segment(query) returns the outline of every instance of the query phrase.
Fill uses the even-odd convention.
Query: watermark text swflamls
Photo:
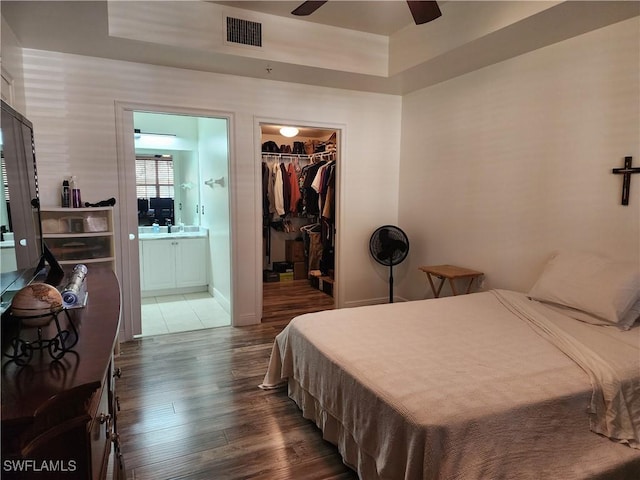
[[[9,460],[3,460],[3,472],[58,472],[62,473],[69,472],[75,472],[77,468],[77,462],[74,460],[45,460],[23,459],[15,459]]]

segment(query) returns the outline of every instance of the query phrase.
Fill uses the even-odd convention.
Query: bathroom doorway
[[[232,324],[231,259],[231,235],[229,181],[229,117],[145,106],[130,106],[121,110],[121,122],[131,126],[121,128],[124,137],[129,131],[131,137],[123,139],[123,175],[125,195],[121,197],[126,205],[124,215],[129,240],[123,243],[123,271],[129,270],[129,289],[122,285],[131,298],[123,299],[127,336],[133,337],[166,334]],[[130,313],[130,320],[126,321],[126,313]]]

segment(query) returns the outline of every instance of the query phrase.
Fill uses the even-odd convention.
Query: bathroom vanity
[[[179,293],[188,293],[206,291],[208,287],[208,271],[207,267],[209,263],[208,242],[208,230],[201,227],[186,226],[180,232],[175,225],[169,233],[167,227],[163,225],[158,232],[153,232],[152,227],[139,227],[141,286],[141,293],[143,297],[155,296]]]

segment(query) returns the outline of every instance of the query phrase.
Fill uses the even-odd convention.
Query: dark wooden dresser
[[[117,428],[118,399],[115,389],[120,372],[114,369],[113,354],[117,343],[120,318],[120,289],[116,276],[109,268],[89,266],[89,272],[86,278],[88,301],[85,307],[68,311],[78,333],[78,342],[59,360],[53,361],[47,350],[36,351],[27,365],[21,367],[3,355],[1,392],[2,464],[0,476],[4,479],[86,479],[125,478],[124,467],[120,453]],[[5,315],[2,326],[3,353],[10,352],[8,344],[12,337],[37,336],[37,328],[22,329],[18,334],[14,320]],[[60,323],[64,325],[68,320],[66,316],[60,316]]]

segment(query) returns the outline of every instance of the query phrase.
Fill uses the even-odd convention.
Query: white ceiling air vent
[[[262,25],[261,23],[230,17],[226,17],[226,29],[227,33],[226,38],[227,42],[232,43],[260,47],[262,47]]]

